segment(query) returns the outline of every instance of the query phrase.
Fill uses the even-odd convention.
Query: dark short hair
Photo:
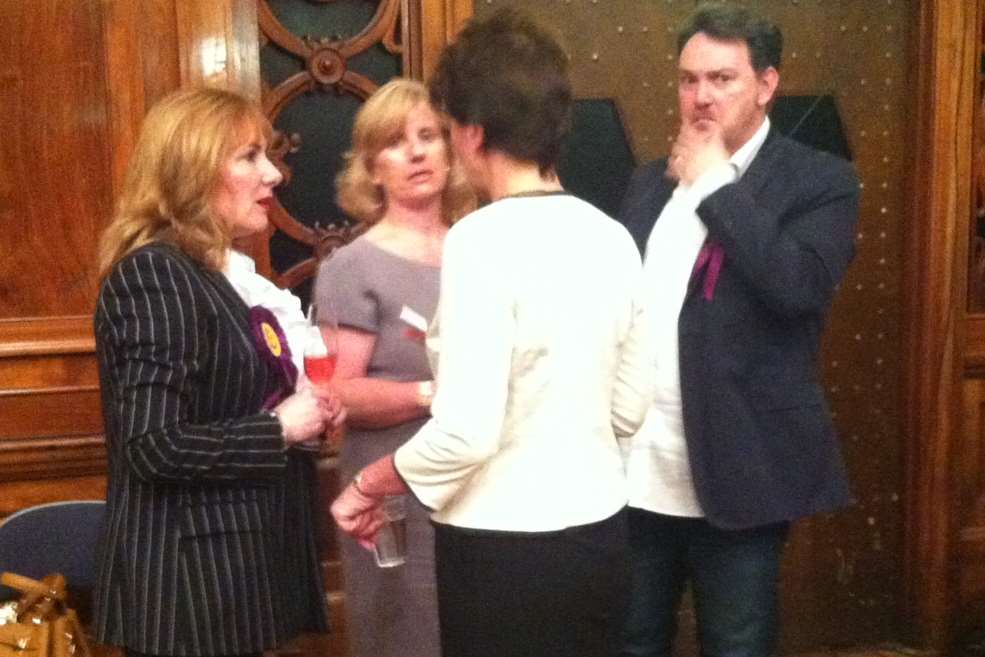
[[[677,51],[679,56],[688,41],[699,32],[718,40],[740,40],[745,42],[749,50],[752,66],[758,73],[770,67],[779,70],[783,43],[782,33],[777,25],[746,8],[737,5],[711,2],[699,5],[684,22],[677,34]]]
[[[481,125],[485,135],[484,147],[498,150],[515,159],[537,163],[543,173],[557,165],[562,143],[571,126],[572,89],[567,74],[569,59],[555,35],[522,11],[507,6],[483,20],[471,20],[455,40],[442,54],[430,83],[430,94],[433,103],[461,125]]]

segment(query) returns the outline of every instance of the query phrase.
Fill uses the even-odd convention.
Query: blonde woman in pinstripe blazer
[[[281,176],[264,154],[270,126],[257,108],[236,94],[214,89],[178,92],[163,99],[146,117],[116,215],[101,242],[103,280],[94,317],[109,461],[108,517],[102,544],[94,626],[99,641],[124,647],[128,654],[191,656],[256,655],[304,631],[326,631],[326,618],[315,541],[315,471],[311,453],[294,447],[316,441],[345,415],[331,394],[306,387],[293,393],[293,380],[285,375],[277,338],[255,340],[250,310],[220,272],[230,242],[266,228],[268,205]]]

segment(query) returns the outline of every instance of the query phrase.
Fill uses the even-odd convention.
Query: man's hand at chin
[[[668,163],[667,175],[690,187],[705,171],[728,160],[729,155],[724,143],[721,127],[717,122],[709,119],[699,119],[692,122],[683,124],[672,148]]]

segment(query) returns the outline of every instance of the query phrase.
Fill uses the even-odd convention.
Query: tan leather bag
[[[60,574],[50,574],[40,581],[9,573],[3,573],[0,577],[0,583],[22,592],[22,597],[13,604],[13,610],[6,616],[0,617],[0,657],[92,657],[91,650],[75,611],[66,605],[66,579]]]

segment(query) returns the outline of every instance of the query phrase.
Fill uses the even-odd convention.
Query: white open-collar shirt
[[[644,260],[644,273],[651,310],[655,358],[652,370],[656,385],[654,401],[643,426],[633,440],[625,444],[630,506],[668,515],[694,517],[704,516],[693,485],[683,424],[680,377],[678,321],[696,258],[707,236],[707,229],[696,214],[697,207],[703,200],[723,186],[734,182],[745,173],[766,139],[771,124],[767,117],[756,133],[721,166],[710,169],[690,186],[678,184],[654,225],[648,238]]]

